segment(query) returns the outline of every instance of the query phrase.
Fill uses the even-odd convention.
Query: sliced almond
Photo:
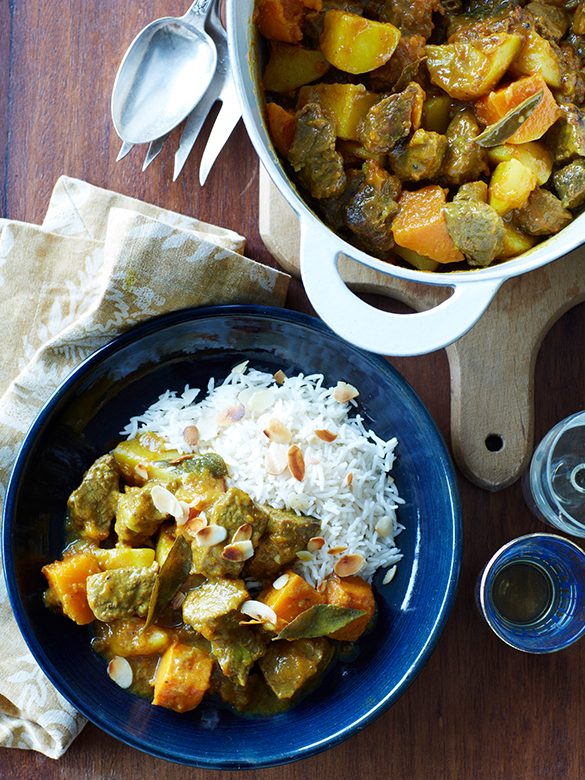
[[[281,474],[288,468],[288,449],[285,445],[275,442],[271,442],[265,456],[265,468],[268,474],[275,475]]]
[[[195,537],[199,530],[207,526],[208,522],[205,513],[200,513],[189,518],[183,526],[183,530],[191,536]]]
[[[249,540],[233,542],[232,544],[226,545],[222,553],[223,558],[236,562],[247,560],[253,556],[254,552],[254,548],[252,542]]]
[[[286,376],[282,370],[278,370],[273,376],[274,380],[280,385],[284,384],[284,382],[286,378]]]
[[[344,545],[338,545],[331,548],[326,552],[331,555],[338,555],[346,551],[348,546]]]
[[[186,597],[186,593],[180,592],[175,595],[175,597],[171,600],[170,605],[173,610],[177,610],[180,609]]]
[[[263,431],[269,440],[279,443],[288,444],[292,438],[292,434],[286,425],[279,420],[271,417],[268,427]]]
[[[178,526],[183,526],[188,520],[190,515],[191,509],[188,503],[180,499],[179,503],[183,511],[182,515],[175,518],[176,522]]]
[[[397,570],[397,566],[395,565],[394,565],[387,571],[382,581],[383,586],[384,585],[389,584],[389,582],[393,579],[395,575]]]
[[[272,584],[273,589],[280,590],[285,586],[289,579],[290,574],[286,573],[278,577]]]
[[[346,481],[347,485],[349,486],[352,484],[353,480],[353,473],[351,472],[349,472],[347,476]]]
[[[321,440],[329,443],[334,441],[337,437],[337,434],[335,434],[326,429],[318,429],[314,431],[314,432],[317,437]]]
[[[269,387],[267,389],[253,393],[249,399],[248,408],[252,411],[258,413],[262,413],[271,407],[274,403],[274,393]]]
[[[246,360],[238,364],[232,368],[232,373],[237,374],[243,374],[246,370],[249,362],[250,361]]]
[[[336,574],[341,578],[355,575],[362,567],[364,563],[364,558],[359,554],[355,553],[342,556],[335,565],[334,569]]]
[[[325,581],[321,581],[317,587],[318,592],[323,593],[325,592],[327,587],[327,582]]]
[[[296,557],[303,562],[308,562],[312,561],[314,558],[314,554],[308,551],[300,551],[296,553]]]
[[[357,397],[359,395],[359,391],[354,386],[339,380],[333,394],[334,399],[341,403],[346,403],[350,400]]]
[[[142,464],[140,463],[135,466],[134,470],[136,475],[140,478],[146,480],[148,479],[148,471],[146,467]]]
[[[187,460],[193,459],[193,455],[188,453],[185,453],[170,461],[169,462],[170,465],[177,465]]]
[[[299,482],[303,481],[305,474],[305,464],[303,455],[300,449],[297,445],[292,445],[289,449],[287,454],[288,460],[288,466],[293,477]]]
[[[178,524],[186,522],[189,513],[188,506],[185,502],[181,502],[174,494],[162,485],[154,485],[150,491],[151,498],[156,509],[162,513],[168,514],[175,518]]]
[[[307,546],[307,550],[310,552],[315,552],[323,548],[325,541],[323,537],[313,537],[308,541]]]
[[[243,602],[240,608],[241,613],[251,618],[260,622],[276,625],[278,619],[276,614],[272,608],[260,601],[250,599]]]
[[[249,523],[244,523],[236,530],[232,538],[232,543],[235,543],[243,541],[247,541],[251,539],[253,531],[253,526]]]
[[[120,656],[116,656],[108,663],[108,675],[116,684],[123,688],[127,688],[132,684],[133,678],[133,671],[130,664],[126,658]]]
[[[196,425],[189,425],[184,428],[182,436],[185,443],[191,446],[196,446],[199,440],[199,431]]]
[[[225,527],[217,525],[207,525],[199,530],[195,535],[196,542],[199,546],[210,547],[215,545],[225,540],[227,536],[227,531]]]
[[[375,527],[375,531],[382,537],[386,537],[391,534],[394,527],[394,522],[392,517],[387,515],[380,518],[377,522]]]
[[[244,417],[245,413],[245,407],[239,403],[232,407],[226,407],[225,409],[218,413],[216,420],[219,425],[226,426],[236,423]]]

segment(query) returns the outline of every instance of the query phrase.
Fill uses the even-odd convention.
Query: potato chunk
[[[392,24],[373,21],[358,15],[333,9],[326,12],[324,19],[324,29],[320,42],[321,51],[328,62],[338,69],[353,74],[359,74],[372,71],[386,63],[392,55],[400,38],[400,31]]]
[[[532,191],[537,185],[537,178],[534,172],[516,159],[511,159],[497,165],[491,177],[488,192],[488,203],[502,216],[513,209],[520,209],[525,205]]]

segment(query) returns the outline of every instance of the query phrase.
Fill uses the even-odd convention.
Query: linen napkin
[[[20,443],[40,408],[70,371],[96,349],[139,321],[173,310],[192,306],[238,303],[284,306],[290,276],[243,257],[245,239],[236,233],[129,198],[68,177],[61,177],[55,185],[43,224],[39,226],[0,219],[0,318],[5,324],[0,359],[0,502],[4,499],[9,474]],[[55,759],[62,755],[86,723],[83,717],[56,691],[35,662],[17,628],[2,575],[0,589],[0,746],[33,749]]]

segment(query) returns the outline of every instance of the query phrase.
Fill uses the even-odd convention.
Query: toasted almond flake
[[[170,604],[172,609],[175,610],[179,609],[182,605],[186,597],[185,593],[180,592],[171,600]]]
[[[277,590],[281,589],[285,586],[289,579],[290,574],[286,573],[280,576],[272,583],[272,587]]]
[[[175,518],[176,522],[178,526],[182,526],[188,521],[190,514],[191,509],[189,505],[186,501],[180,500],[179,503],[182,509],[182,515]]]
[[[347,485],[349,486],[352,484],[353,480],[353,473],[351,472],[349,472],[346,479]]]
[[[249,362],[250,361],[246,360],[238,364],[232,368],[232,373],[236,374],[240,373],[244,374],[246,370]]]
[[[263,431],[269,440],[279,443],[288,444],[292,438],[292,434],[286,425],[276,418],[271,418],[268,427]]]
[[[253,526],[249,523],[244,523],[236,530],[232,538],[232,544],[243,541],[247,541],[252,538]]]
[[[324,537],[313,537],[308,541],[307,546],[307,550],[310,552],[314,552],[320,550],[324,546],[325,542]]]
[[[241,613],[257,621],[264,623],[276,624],[278,619],[276,614],[272,608],[262,602],[251,599],[243,602],[240,608]]]
[[[186,523],[183,526],[183,530],[191,536],[195,537],[198,532],[203,528],[207,526],[207,519],[204,513],[200,513],[188,519]]]
[[[300,560],[304,562],[309,562],[313,560],[314,556],[311,552],[307,551],[300,551],[296,553],[296,557]]]
[[[327,587],[327,582],[325,581],[321,581],[317,587],[318,592],[323,593],[325,592]]]
[[[226,407],[225,409],[218,413],[216,420],[219,425],[226,426],[233,424],[237,422],[245,416],[245,407],[239,402],[235,407]]]
[[[313,456],[310,456],[308,460],[309,464],[312,465],[319,465],[321,461],[317,457]]]
[[[314,431],[314,432],[317,437],[321,440],[329,443],[334,441],[337,437],[337,434],[335,434],[326,429],[318,429]]]
[[[389,584],[389,582],[393,579],[395,575],[397,570],[397,566],[395,565],[394,565],[387,571],[382,581],[383,586],[384,585]]]
[[[275,442],[271,442],[265,456],[265,468],[268,474],[275,475],[281,474],[288,468],[288,450],[286,445]]]
[[[274,404],[274,395],[272,390],[270,388],[253,393],[249,399],[248,406],[251,411],[258,413],[264,412]]]
[[[278,370],[273,376],[274,380],[280,385],[284,384],[284,382],[286,378],[286,376],[282,370]]]
[[[168,514],[175,518],[178,524],[186,522],[189,513],[188,506],[185,502],[180,502],[174,494],[166,488],[161,485],[155,485],[151,488],[150,493],[153,503],[157,510],[163,513]]]
[[[338,545],[331,548],[326,552],[331,555],[338,555],[344,552],[347,550],[347,546],[342,545]]]
[[[236,561],[247,560],[253,556],[254,552],[254,548],[251,540],[247,540],[243,541],[238,541],[226,546],[221,556],[228,560],[232,560]]]
[[[199,431],[196,425],[189,425],[184,428],[182,435],[184,442],[191,446],[196,446],[199,440]]]
[[[305,464],[303,455],[300,449],[297,445],[292,445],[289,449],[287,454],[288,460],[288,466],[293,477],[299,482],[303,481],[305,474]]]
[[[211,547],[225,540],[227,536],[227,531],[225,527],[217,525],[208,525],[198,530],[195,536],[198,546]]]
[[[147,480],[149,475],[148,476],[148,471],[146,467],[142,464],[141,463],[136,465],[134,469],[135,473],[139,478]]]
[[[350,400],[357,397],[359,395],[359,391],[353,386],[342,381],[338,381],[337,385],[333,393],[333,398],[341,403],[346,403]]]
[[[387,537],[392,531],[394,527],[394,522],[392,517],[385,515],[378,520],[375,527],[375,531],[382,537]]]
[[[361,569],[364,563],[364,558],[359,554],[355,553],[342,556],[335,565],[334,569],[336,574],[341,578],[354,575]]]
[[[126,658],[120,656],[116,656],[108,663],[108,675],[116,684],[123,688],[127,688],[132,684],[133,678],[133,673],[131,665]]]
[[[186,453],[181,455],[174,459],[170,461],[169,462],[170,465],[177,465],[187,460],[193,459],[193,455],[191,454]]]

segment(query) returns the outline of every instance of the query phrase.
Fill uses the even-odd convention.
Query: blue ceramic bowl
[[[12,472],[4,507],[2,549],[10,600],[24,638],[44,672],[66,699],[92,722],[121,741],[154,756],[185,765],[224,770],[267,767],[302,759],[336,745],[372,722],[397,700],[425,664],[438,640],[454,602],[462,552],[460,500],[451,459],[433,420],[413,390],[385,360],[348,345],[317,320],[293,312],[262,307],[232,306],[180,311],[135,327],[92,355],[70,375],[42,410],[25,438]],[[241,717],[218,705],[205,703],[191,713],[179,714],[151,705],[121,689],[108,678],[105,662],[89,648],[89,630],[45,609],[42,598],[46,583],[40,567],[60,556],[66,499],[93,460],[116,444],[126,420],[152,403],[167,387],[182,390],[186,383],[205,388],[210,377],[222,378],[243,358],[253,367],[273,372],[281,368],[286,374],[321,372],[332,385],[340,378],[360,388],[360,408],[367,425],[384,438],[399,438],[394,475],[405,504],[399,509],[399,520],[406,528],[398,538],[404,557],[390,586],[381,587],[379,577],[375,583],[380,615],[375,630],[361,640],[358,659],[337,665],[324,676],[318,688],[287,713],[261,719]]]

